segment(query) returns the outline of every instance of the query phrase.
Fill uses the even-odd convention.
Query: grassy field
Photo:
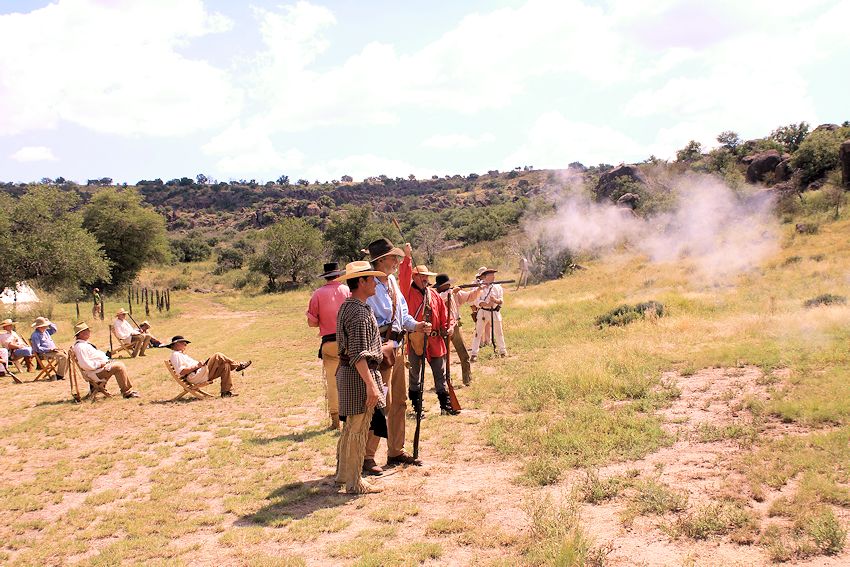
[[[850,307],[840,304],[806,308],[803,302],[823,294],[850,296],[850,219],[832,220],[813,194],[801,219],[821,225],[817,234],[796,234],[793,224],[783,225],[781,251],[756,270],[730,281],[700,281],[687,261],[657,266],[623,251],[582,263],[588,268],[562,280],[508,292],[505,312],[509,357],[499,360],[484,348],[473,385],[457,392],[466,411],[457,418],[441,417],[430,393],[422,447],[427,467],[403,469],[383,478],[384,494],[357,498],[338,494],[331,480],[337,434],[327,431],[315,334],[303,323],[308,291],[266,296],[217,291],[228,280],[207,275],[210,265],[158,270],[142,275],[150,283],[182,278],[213,293],[175,292],[172,314],[149,317],[159,339],[182,333],[193,340],[189,353],[202,359],[217,350],[255,364],[234,382],[239,398],[168,403],[179,391],[162,366],[168,352],[153,350],[145,358],[126,361],[142,399],[72,404],[67,382],[0,384],[4,407],[0,428],[0,564],[379,565],[454,564],[508,565],[761,564],[783,561],[845,566],[850,560],[845,544],[850,511]],[[481,264],[509,265],[493,244],[452,253],[437,266],[464,280]],[[622,327],[597,327],[595,319],[621,303],[663,302],[666,316],[642,319]],[[47,305],[60,326],[59,345],[71,345],[72,305]],[[105,324],[96,323],[92,341],[102,347],[109,343]]]

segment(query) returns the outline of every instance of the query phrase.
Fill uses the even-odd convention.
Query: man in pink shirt
[[[339,429],[339,406],[336,373],[339,362],[336,336],[337,314],[341,305],[351,294],[348,285],[333,280],[346,271],[339,270],[336,262],[324,264],[324,273],[317,277],[325,278],[327,283],[315,291],[311,297],[306,314],[307,324],[311,327],[318,327],[321,338],[321,345],[318,356],[323,362],[323,369],[326,386],[326,396],[332,429]]]

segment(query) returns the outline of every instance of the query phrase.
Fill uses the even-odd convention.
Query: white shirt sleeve
[[[170,360],[172,365],[179,376],[183,370],[196,366],[199,362],[182,352],[173,351]]]
[[[123,341],[129,340],[133,332],[133,328],[127,320],[121,320],[116,318],[113,324],[115,331],[116,336]]]
[[[78,341],[72,347],[76,356],[77,362],[88,378],[93,380],[97,380],[96,372],[104,367],[109,361],[105,353],[98,350],[92,345],[85,341]]]

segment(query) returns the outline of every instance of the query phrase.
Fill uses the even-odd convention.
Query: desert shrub
[[[842,305],[847,303],[847,298],[843,296],[826,293],[810,299],[804,302],[804,307],[809,308],[828,305],[838,304]]]
[[[838,166],[839,162],[839,149],[842,142],[850,136],[850,128],[840,128],[832,131],[824,130],[811,133],[804,139],[792,157],[791,163],[793,167],[800,170],[800,179],[802,184],[806,185],[822,177],[830,170]]]
[[[561,245],[554,239],[545,235],[539,235],[532,243],[521,250],[521,254],[529,260],[530,279],[535,282],[542,282],[560,278],[572,270],[575,265],[572,251]]]
[[[184,290],[189,288],[190,284],[190,280],[188,276],[184,274],[176,276],[168,280],[167,287],[173,290]]]
[[[208,259],[212,253],[212,249],[205,239],[195,234],[191,234],[181,238],[173,239],[170,243],[170,249],[176,261],[181,262],[189,262],[202,261]]]
[[[624,326],[637,320],[646,317],[648,314],[653,317],[663,317],[665,314],[665,309],[662,303],[652,300],[640,303],[633,305],[623,304],[598,317],[595,322],[600,328],[604,326]]]
[[[234,248],[224,248],[217,251],[217,265],[214,271],[215,274],[220,274],[230,270],[242,268],[244,261],[244,253]]]

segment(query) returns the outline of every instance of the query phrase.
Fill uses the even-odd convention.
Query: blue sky
[[[846,70],[850,38],[843,26],[850,18],[850,2],[835,0],[752,0],[742,5],[733,1],[621,0],[362,1],[236,2],[221,0],[60,0],[56,2],[8,0],[0,4],[0,181],[27,181],[60,176],[79,181],[107,176],[119,181],[204,175],[220,180],[298,178],[329,180],[343,176],[468,173],[526,165],[558,169],[575,160],[590,164],[637,161],[652,155],[669,158],[692,138],[711,146],[717,133],[731,128],[746,138],[764,135],[777,126],[803,120],[814,124],[850,120],[846,98],[850,83]]]

